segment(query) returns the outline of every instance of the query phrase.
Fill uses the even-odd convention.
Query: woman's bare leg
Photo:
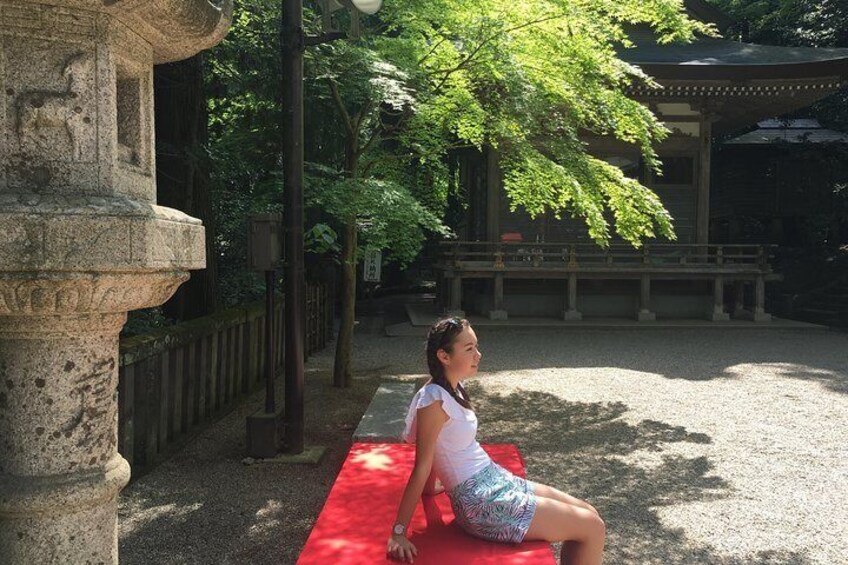
[[[573,542],[564,545],[559,562],[564,565],[601,565],[606,531],[604,522],[596,513],[584,507],[570,504],[554,499],[538,496],[536,511],[524,540],[544,540],[550,542]]]
[[[535,494],[539,496],[556,500],[585,508],[597,514],[599,514],[597,510],[590,504],[582,500],[565,493],[555,488],[543,484],[530,481],[533,487]]]

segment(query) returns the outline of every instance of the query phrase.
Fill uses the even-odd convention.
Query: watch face
[[[398,535],[402,535],[405,531],[405,527],[401,524],[398,524],[394,526],[394,533]]]

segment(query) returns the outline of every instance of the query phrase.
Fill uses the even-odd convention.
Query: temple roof
[[[745,43],[724,39],[699,37],[690,43],[658,44],[652,31],[646,27],[628,29],[629,36],[636,47],[618,50],[620,58],[639,67],[659,83],[662,88],[636,83],[627,88],[628,93],[638,99],[655,101],[684,100],[697,103],[710,118],[713,135],[726,135],[763,119],[781,115],[812,104],[848,83],[848,49],[773,46]]]
[[[834,48],[786,47],[753,44],[723,39],[709,38],[699,38],[691,43],[658,44],[649,29],[635,29],[628,34],[637,47],[619,50],[619,56],[625,61],[637,65],[650,75],[658,79],[724,80],[777,79],[795,79],[825,77],[837,77],[848,78],[848,48]]]

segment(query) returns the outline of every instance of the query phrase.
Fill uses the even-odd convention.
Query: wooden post
[[[205,376],[206,380],[205,385],[205,402],[204,407],[206,417],[210,416],[215,412],[216,402],[216,379],[218,363],[218,332],[213,332],[209,337],[209,346],[208,350],[209,360]]]
[[[265,319],[263,315],[255,319],[255,334],[256,338],[255,347],[255,357],[256,361],[255,365],[256,371],[253,376],[254,380],[251,385],[256,386],[264,380],[264,371],[265,355],[264,351],[265,343],[264,331],[265,325]]]
[[[171,359],[173,382],[172,386],[173,398],[172,403],[173,407],[172,420],[172,431],[173,437],[179,437],[183,432],[183,400],[184,384],[187,378],[185,371],[185,361],[184,359],[186,348],[181,345],[172,350],[173,355]]]
[[[160,452],[167,445],[171,438],[169,422],[171,400],[172,394],[172,375],[170,369],[170,364],[171,350],[164,350],[153,358],[158,360],[160,395],[160,401],[158,407],[159,427],[158,444]]]
[[[208,411],[209,385],[209,376],[212,364],[211,357],[211,352],[212,336],[208,335],[201,338],[200,349],[198,357],[199,363],[199,369],[196,381],[197,391],[197,417],[196,421],[201,422],[206,418]]]
[[[707,244],[709,240],[709,210],[710,188],[711,144],[711,123],[709,115],[703,117],[700,123],[700,147],[698,169],[698,193],[696,220],[696,242],[700,244]]]
[[[236,364],[238,358],[237,351],[237,326],[230,326],[227,330],[227,349],[225,350],[229,359],[226,365],[226,388],[225,397],[228,404],[232,402],[237,395],[235,386],[236,376]]]
[[[186,411],[187,423],[186,430],[190,429],[199,422],[198,408],[200,391],[202,384],[202,380],[200,368],[200,351],[203,340],[202,336],[191,344],[187,361],[189,378],[187,393],[187,402]]]
[[[714,301],[712,310],[708,318],[713,322],[729,320],[729,315],[724,312],[724,299],[723,295],[724,287],[724,281],[723,277],[719,275],[714,280]]]
[[[247,354],[247,322],[242,322],[237,328],[237,344],[236,365],[235,394],[238,398],[244,393],[244,379]]]
[[[454,272],[451,282],[450,307],[448,314],[452,316],[463,317],[466,315],[462,310],[462,280],[458,273]]]
[[[637,321],[641,322],[650,321],[655,321],[656,317],[655,313],[650,311],[650,276],[646,273],[641,275],[640,284],[640,306],[637,315]]]
[[[225,337],[223,331],[219,330],[216,333],[217,338],[215,354],[216,361],[214,377],[214,384],[215,390],[212,403],[214,411],[218,412],[223,407],[223,388],[222,384],[224,375],[224,363],[226,359],[225,350]]]
[[[578,321],[582,320],[582,314],[577,309],[577,275],[575,272],[571,272],[568,277],[567,286],[566,307],[563,313],[563,319],[567,321]]]
[[[119,402],[119,417],[118,450],[131,466],[134,462],[134,445],[135,423],[134,414],[135,392],[135,364],[119,368],[118,394]]]
[[[745,318],[744,298],[745,282],[742,280],[736,280],[734,283],[734,296],[733,319]]]
[[[155,369],[155,365],[158,360],[156,356],[141,361],[141,373],[145,388],[143,397],[144,407],[144,419],[142,429],[145,430],[143,445],[143,450],[136,449],[136,456],[143,452],[142,464],[149,465],[154,462],[158,452],[159,422],[157,407],[161,404],[160,388],[161,382],[158,378],[158,373]]]
[[[771,322],[771,315],[766,313],[764,308],[765,298],[765,288],[763,275],[757,275],[755,283],[755,305],[753,318],[754,322]]]
[[[305,315],[304,311],[305,293],[303,182],[304,168],[304,147],[303,57],[305,47],[303,31],[302,0],[283,0],[279,32],[280,42],[282,101],[282,168],[287,172],[283,177],[283,197],[285,245],[285,265],[284,284],[285,308],[284,329],[277,334],[284,340],[280,350],[285,352],[285,395],[286,451],[290,454],[301,454],[304,450],[304,368],[303,343]],[[357,33],[359,22],[358,17],[353,17],[351,33]],[[345,242],[350,243],[350,238],[345,237]]]
[[[486,211],[487,239],[491,242],[498,242],[500,239],[500,221],[499,223],[500,205],[501,175],[499,163],[499,156],[496,149],[487,146],[485,151],[486,161]]]
[[[504,308],[504,275],[501,271],[494,274],[494,309],[489,312],[489,318],[492,320],[507,320],[508,316],[507,312]]]

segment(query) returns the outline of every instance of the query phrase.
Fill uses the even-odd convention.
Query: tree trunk
[[[345,225],[342,253],[343,281],[343,293],[342,312],[338,337],[336,345],[334,372],[334,386],[344,388],[351,386],[352,380],[350,367],[355,316],[356,292],[356,267],[357,233],[355,219]]]
[[[352,383],[351,370],[351,361],[353,334],[355,321],[357,258],[358,237],[355,214],[347,220],[344,228],[342,252],[343,289],[342,312],[339,333],[337,341],[334,369],[334,386],[344,388],[350,387]],[[345,169],[347,178],[355,178],[357,173],[358,147],[357,139],[358,133],[354,131],[346,138],[345,149]]]
[[[155,117],[157,144],[157,200],[159,204],[181,210],[203,221],[206,232],[207,269],[192,272],[190,280],[181,286],[170,300],[163,305],[165,315],[178,320],[186,320],[206,315],[214,311],[217,305],[217,274],[214,243],[215,226],[210,197],[210,181],[208,161],[205,156],[204,147],[208,140],[208,118],[207,103],[203,85],[203,60],[201,54],[187,60],[155,67]]]

